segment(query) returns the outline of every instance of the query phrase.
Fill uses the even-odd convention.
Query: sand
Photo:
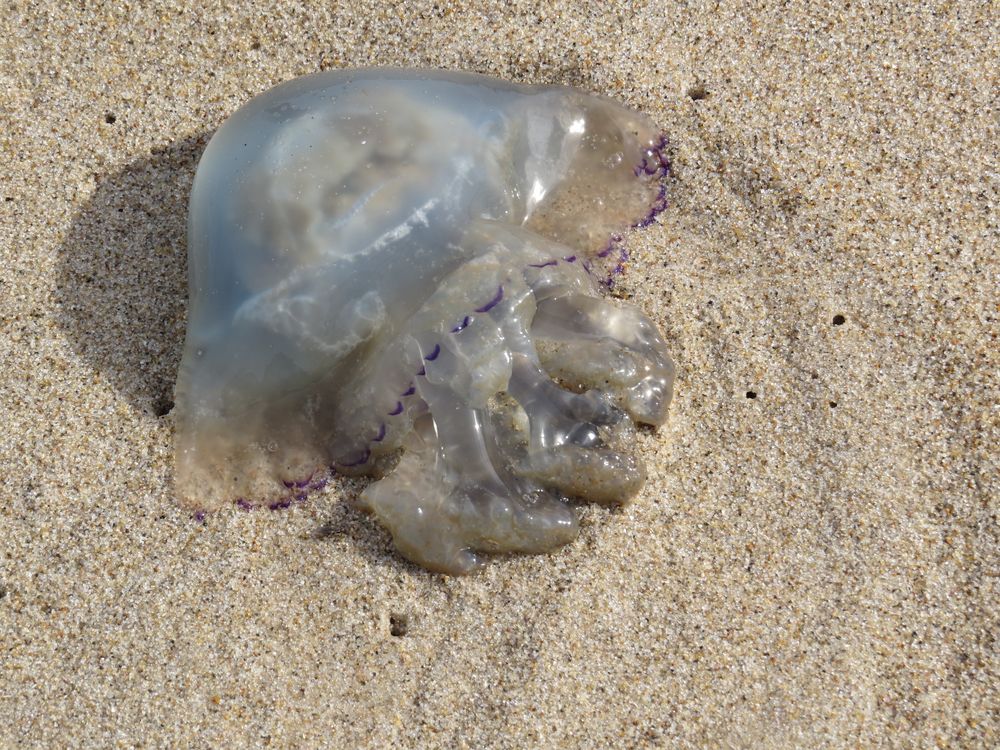
[[[0,16],[0,425],[0,747],[424,747],[431,748],[996,746],[1000,741],[998,469],[998,22],[995,2],[909,3],[521,3],[504,12],[489,4],[355,2],[238,10],[206,5],[41,2],[17,2]],[[635,259],[618,290],[658,320],[679,366],[677,396],[668,426],[639,440],[651,479],[635,503],[621,510],[589,509],[579,540],[553,556],[497,560],[471,579],[428,574],[398,558],[385,532],[348,503],[364,484],[342,481],[301,507],[278,513],[227,511],[196,522],[172,498],[170,397],[186,322],[185,204],[199,153],[215,128],[246,99],[288,78],[322,69],[374,64],[467,69],[522,81],[567,83],[614,96],[650,114],[670,135],[675,172],[670,209],[631,242]]]

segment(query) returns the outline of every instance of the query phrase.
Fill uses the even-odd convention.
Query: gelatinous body
[[[599,286],[623,261],[620,231],[648,223],[664,205],[662,138],[644,117],[608,100],[566,88],[520,86],[478,76],[421,71],[369,70],[325,73],[290,81],[254,99],[232,116],[211,140],[199,166],[191,198],[189,327],[176,393],[176,480],[180,498],[191,508],[282,506],[321,484],[331,471],[375,475],[359,502],[387,526],[403,555],[432,569],[464,573],[479,564],[479,552],[546,551],[573,539],[578,525],[568,497],[616,504],[630,498],[643,484],[643,467],[627,450],[634,423],[662,424],[670,399],[674,371],[658,331],[638,309],[603,300]]]

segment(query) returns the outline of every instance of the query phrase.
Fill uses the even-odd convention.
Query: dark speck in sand
[[[400,637],[407,634],[409,626],[409,619],[407,615],[394,613],[389,617],[390,634],[394,637]]]
[[[687,91],[689,98],[695,101],[706,99],[708,97],[709,93],[705,86],[700,82],[689,87]]]

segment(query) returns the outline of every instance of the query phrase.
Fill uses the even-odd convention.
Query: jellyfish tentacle
[[[640,490],[645,477],[645,470],[640,461],[629,452],[618,450],[609,443],[622,443],[621,436],[631,427],[605,394],[597,390],[576,394],[566,391],[553,382],[536,361],[524,355],[517,355],[508,390],[526,412],[530,436],[528,448],[520,458],[516,470],[519,475],[570,496],[601,503],[624,503]]]
[[[436,346],[434,359],[426,365],[426,375],[418,381],[417,389],[428,408],[430,419],[415,425],[415,437],[408,440],[403,457],[393,473],[367,488],[360,499],[362,507],[375,513],[389,529],[398,548],[407,556],[426,566],[449,573],[467,573],[480,563],[476,551],[538,553],[563,545],[575,537],[579,526],[573,509],[505,471],[504,448],[494,441],[486,406],[472,405],[459,372],[464,363],[454,350]],[[495,356],[508,357],[502,350]]]
[[[664,424],[672,396],[674,365],[654,324],[637,308],[627,305],[615,305],[601,298],[572,293],[538,301],[531,331],[543,367],[556,379],[576,388],[603,388],[638,422],[658,426]]]

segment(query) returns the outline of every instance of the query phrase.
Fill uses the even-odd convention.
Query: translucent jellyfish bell
[[[604,300],[600,282],[620,268],[622,231],[649,223],[665,206],[663,140],[648,119],[610,100],[562,87],[516,85],[480,76],[425,71],[369,70],[322,73],[285,83],[248,102],[219,129],[201,159],[192,193],[189,228],[190,298],[188,332],[176,390],[176,480],[179,497],[188,507],[283,505],[324,483],[331,470],[377,476],[359,501],[388,528],[403,555],[432,569],[458,573],[476,568],[482,552],[542,552],[570,541],[577,532],[576,515],[566,498],[621,503],[639,491],[645,474],[628,449],[633,423],[662,424],[670,401],[674,369],[655,325],[636,308]]]

